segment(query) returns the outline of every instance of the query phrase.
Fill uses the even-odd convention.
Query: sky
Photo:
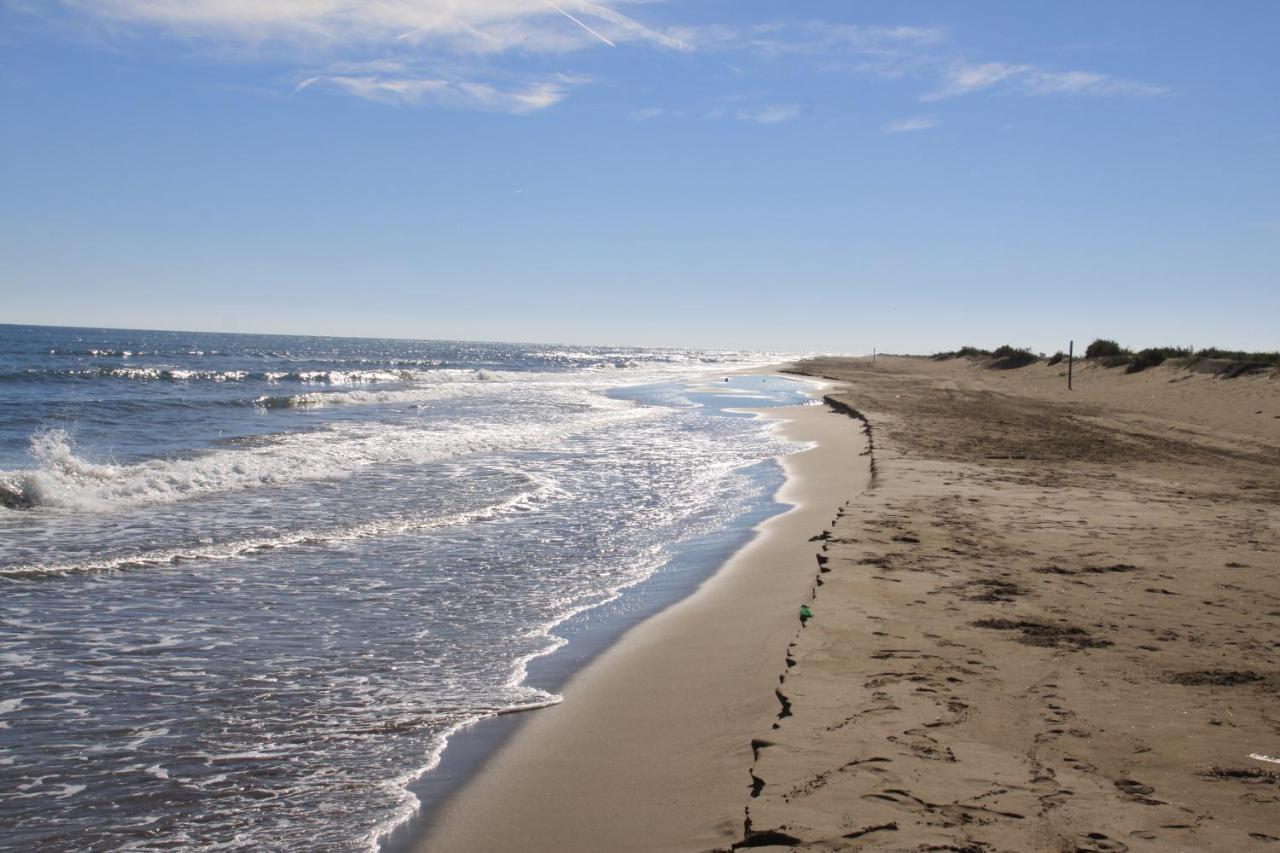
[[[920,352],[1008,343],[1049,352],[1101,336],[1131,344],[1280,349],[1280,7],[1274,0],[1116,2],[616,0],[0,0],[0,322],[198,330],[845,352]]]

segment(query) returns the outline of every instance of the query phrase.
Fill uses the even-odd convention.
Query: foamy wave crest
[[[49,576],[145,567],[199,560],[224,560],[276,549],[389,536],[415,531],[467,525],[501,517],[514,512],[526,512],[563,494],[563,490],[551,481],[532,477],[523,472],[516,472],[528,482],[528,488],[500,502],[479,508],[443,515],[418,514],[373,520],[357,524],[320,529],[309,529],[195,545],[145,551],[102,559],[50,564],[22,564],[0,567],[0,576],[17,580]]]
[[[217,371],[186,369],[171,367],[112,367],[81,371],[80,375],[148,381],[189,382],[200,381],[215,382],[242,381],[250,377],[249,372],[241,370],[231,371]]]
[[[273,382],[289,381],[307,384],[346,385],[386,382],[405,382],[417,380],[422,372],[409,370],[357,370],[353,371],[332,370],[306,371],[274,372],[265,374],[264,379]]]
[[[255,372],[244,370],[204,370],[162,366],[122,366],[118,367],[102,367],[72,371],[68,375],[122,379],[152,382],[233,382],[249,380],[271,382],[290,382],[304,384],[342,385],[421,381],[430,377],[431,371],[400,369],[350,370],[282,371]]]
[[[312,392],[290,395],[265,395],[254,399],[253,404],[262,409],[316,408],[357,405],[410,405],[434,400],[464,396],[495,393],[501,383],[564,380],[557,374],[494,372],[481,369],[474,371],[427,371],[428,381],[418,379],[412,388],[379,391],[357,390],[338,392]]]
[[[353,386],[383,383],[438,383],[508,381],[514,374],[484,370],[454,369],[429,370],[400,367],[340,370],[212,370],[160,365],[125,365],[51,370],[30,370],[9,374],[0,374],[0,381],[35,381],[64,378],[89,379],[118,379],[142,382],[203,383],[242,382],[247,381],[335,386]]]
[[[76,457],[72,449],[72,442],[64,430],[50,430],[33,435],[30,440],[30,453],[40,466],[36,471],[18,472],[0,472],[0,505],[13,509],[24,509],[43,505],[46,491],[41,472],[46,470],[58,472],[59,478],[79,482],[91,482],[108,480],[113,474],[117,466],[97,464]]]
[[[493,372],[482,369],[477,370],[449,369],[426,370],[403,368],[365,370],[341,370],[268,372],[261,377],[270,382],[291,382],[340,386],[396,382],[434,384],[445,384],[475,382],[507,381],[520,374]]]
[[[574,433],[593,430],[620,421],[654,416],[657,412],[592,397],[581,413],[549,423],[493,423],[464,426],[441,422],[418,425],[338,424],[313,432],[289,434],[263,444],[247,448],[216,450],[191,458],[157,459],[133,464],[95,463],[76,455],[71,437],[64,430],[49,430],[32,436],[30,452],[38,467],[28,470],[0,472],[0,506],[16,509],[49,508],[100,511],[130,505],[172,501],[214,493],[346,477],[363,468],[380,464],[419,464],[476,452],[497,451],[547,443]]]

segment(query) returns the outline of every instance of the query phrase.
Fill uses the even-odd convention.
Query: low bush
[[[940,352],[933,355],[931,359],[940,361],[952,359],[960,357],[988,357],[992,355],[990,351],[971,346],[966,345],[957,350],[953,351]]]
[[[1085,358],[1089,359],[1098,358],[1112,358],[1120,356],[1126,356],[1127,361],[1128,352],[1115,341],[1106,339],[1096,339],[1089,344],[1085,352]]]
[[[1024,348],[1016,348],[1010,345],[1001,345],[991,355],[996,359],[989,366],[993,369],[1007,370],[1024,367],[1038,360],[1037,356],[1028,349]]]
[[[1048,359],[1047,364],[1049,366],[1053,366],[1058,364],[1064,360],[1066,356],[1062,351],[1057,351]]]
[[[1198,358],[1205,358],[1222,359],[1234,361],[1280,365],[1280,352],[1264,352],[1230,351],[1223,350],[1213,347],[1196,350],[1194,356]]]
[[[1157,366],[1166,360],[1166,350],[1159,348],[1148,348],[1142,350],[1135,355],[1126,369],[1126,373],[1130,374],[1140,372],[1149,368]]]

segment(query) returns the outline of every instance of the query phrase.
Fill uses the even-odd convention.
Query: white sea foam
[[[525,511],[560,494],[559,486],[549,481],[534,479],[525,475],[531,484],[529,488],[500,502],[468,511],[439,515],[423,514],[394,518],[383,518],[357,524],[305,529],[193,546],[155,549],[105,558],[43,564],[18,564],[0,568],[0,577],[16,578],[113,570],[121,568],[151,566],[195,560],[227,560],[271,549],[382,537],[418,530],[459,526],[499,517],[509,513]],[[71,698],[75,694],[62,694]]]
[[[129,464],[90,461],[77,455],[70,435],[61,429],[48,430],[32,436],[29,452],[39,465],[34,469],[0,472],[0,502],[19,507],[45,507],[86,511],[105,511],[128,505],[178,500],[206,494],[342,477],[376,464],[419,464],[476,452],[501,450],[546,443],[576,432],[592,430],[621,421],[656,416],[659,412],[593,396],[582,397],[583,411],[554,421],[469,423],[465,426],[435,421],[418,425],[360,424],[333,424],[322,430],[289,434],[268,443],[242,448],[215,450],[190,458],[158,459]]]
[[[4,653],[28,658],[12,679],[29,702],[3,717],[17,729],[30,720],[49,727],[5,774],[21,782],[56,772],[1,813],[30,837],[120,849],[164,846],[212,850],[278,846],[368,850],[421,805],[407,785],[436,764],[453,733],[485,716],[555,703],[559,697],[525,683],[529,662],[564,645],[556,625],[660,570],[675,542],[708,534],[761,498],[755,472],[734,473],[785,444],[738,418],[703,418],[667,387],[699,373],[708,388],[723,368],[674,358],[669,366],[626,367],[622,356],[615,365],[555,374],[461,371],[391,386],[289,378],[238,395],[245,401],[265,391],[287,399],[312,391],[323,406],[368,406],[368,411],[253,413],[221,407],[208,417],[290,431],[235,439],[190,457],[121,462],[52,430],[37,437],[30,469],[0,473],[19,495],[52,499],[3,520],[17,535],[6,568],[43,573],[126,566],[142,569],[8,584],[7,611],[31,628],[6,632]],[[129,801],[87,828],[70,823],[115,800],[118,791]],[[652,385],[657,389],[618,393],[635,404],[599,393],[625,383]],[[156,394],[171,399],[200,398],[195,387]],[[145,571],[151,564],[183,562],[182,570]],[[87,783],[90,789],[70,798],[60,786]],[[190,821],[187,805],[213,818]],[[228,389],[210,389],[219,401],[235,395]],[[119,513],[83,510],[135,506]],[[87,422],[81,434],[102,440]]]
[[[244,369],[222,370],[161,365],[135,365],[101,366],[55,370],[43,375],[41,371],[33,371],[42,375],[78,377],[84,379],[103,378],[120,379],[144,382],[171,382],[175,383],[260,381],[274,384],[289,383],[335,386],[346,386],[385,383],[440,383],[501,380],[523,375],[518,372],[491,371],[484,369],[419,369],[403,367],[373,367],[366,369],[282,370],[253,371]]]

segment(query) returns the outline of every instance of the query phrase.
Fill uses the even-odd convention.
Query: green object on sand
[[[813,614],[809,608],[805,605],[800,605],[799,615],[802,620],[804,619],[811,618]]]

